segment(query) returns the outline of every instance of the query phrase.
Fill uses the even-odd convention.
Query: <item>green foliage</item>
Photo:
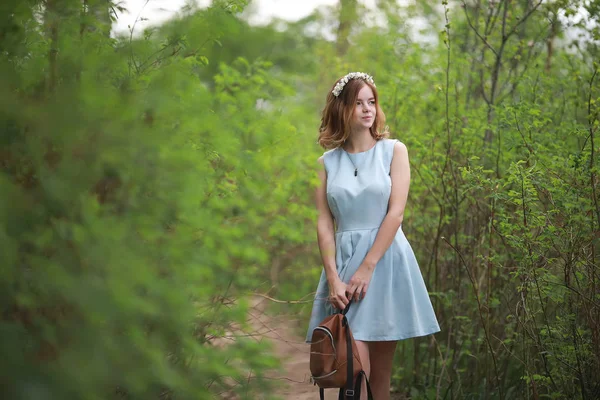
[[[599,258],[600,194],[598,47],[595,37],[572,39],[572,30],[599,21],[598,2],[464,2],[463,8],[444,0],[437,9],[428,1],[400,7],[395,1],[380,0],[376,10],[361,9],[347,17],[349,48],[321,34],[336,23],[340,7],[323,10],[295,23],[278,22],[255,28],[238,15],[248,1],[219,1],[203,11],[190,8],[181,18],[147,30],[140,36],[108,37],[103,2],[67,0],[10,2],[0,5],[0,92],[0,201],[1,305],[2,395],[7,398],[216,398],[220,395],[252,399],[267,396],[275,383],[265,376],[278,365],[265,343],[253,336],[253,327],[246,322],[254,290],[291,302],[272,309],[297,315],[303,335],[311,297],[322,267],[315,239],[315,212],[312,199],[320,150],[315,143],[322,101],[336,78],[354,69],[374,74],[391,134],[408,145],[411,164],[411,189],[403,227],[416,253],[442,327],[442,333],[399,343],[393,378],[394,390],[415,399],[596,398],[600,392]],[[589,13],[568,27],[581,6]],[[418,33],[411,25],[416,17],[427,25]]]
[[[194,57],[165,55],[186,45],[183,37],[153,42],[148,36],[140,43],[116,42],[97,31],[74,36],[66,2],[57,26],[62,50],[56,59],[45,57],[56,42],[32,43],[27,56],[6,54],[2,61],[2,91],[15,97],[2,96],[2,172],[0,176],[3,268],[1,289],[2,305],[3,394],[13,399],[43,396],[55,398],[149,398],[153,397],[206,398],[228,391],[249,399],[268,390],[263,372],[276,366],[275,359],[265,354],[266,344],[244,336],[248,306],[240,295],[257,284],[261,276],[255,273],[268,257],[263,244],[269,237],[256,236],[275,206],[263,209],[269,182],[290,141],[275,149],[277,139],[294,131],[275,108],[256,108],[255,104],[286,93],[286,86],[266,76],[269,64],[239,61],[232,66],[223,65],[215,78],[218,94],[206,86],[195,73],[205,62]],[[231,344],[222,346],[219,337],[240,336]],[[31,14],[26,26],[39,31]],[[225,96],[227,89],[242,90],[237,96]],[[47,75],[46,67],[58,71],[54,77]],[[141,53],[155,53],[145,62]],[[89,49],[83,56],[77,46]]]

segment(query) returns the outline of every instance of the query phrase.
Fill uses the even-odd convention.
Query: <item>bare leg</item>
[[[370,372],[370,365],[369,346],[369,342],[355,340],[358,349],[359,355],[363,369],[369,378]],[[366,382],[363,381],[361,386],[361,399],[367,399]]]
[[[380,341],[378,342],[368,342],[370,362],[370,378],[369,378],[374,399],[381,400],[390,400],[390,387],[393,362],[397,341]]]

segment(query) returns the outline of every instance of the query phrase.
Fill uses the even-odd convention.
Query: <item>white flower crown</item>
[[[343,90],[346,84],[352,79],[361,79],[366,81],[370,83],[375,86],[373,78],[369,75],[365,73],[359,72],[351,72],[344,76],[335,86],[332,92],[335,97],[339,96]]]

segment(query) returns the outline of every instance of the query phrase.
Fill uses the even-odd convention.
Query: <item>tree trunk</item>
[[[58,76],[57,56],[58,52],[58,23],[59,21],[58,4],[60,0],[47,0],[46,5],[44,19],[45,31],[50,43],[48,54],[48,61],[49,65],[48,74],[46,80],[46,88],[47,92],[53,92],[57,84]]]
[[[358,17],[357,9],[358,7],[357,0],[340,0],[340,13],[336,47],[338,56],[343,57],[347,52],[349,45],[349,40],[348,40],[352,26],[356,21]]]
[[[558,33],[558,26],[559,22],[558,17],[555,12],[551,17],[550,28],[550,33],[547,39],[547,54],[545,66],[545,72],[550,73],[552,63],[552,59],[554,50],[554,40]]]
[[[110,17],[110,13],[112,8],[112,1],[108,0],[83,0],[84,13],[86,17],[85,19],[86,23],[84,28],[91,32],[100,31],[105,36],[109,38],[112,26],[112,21]]]

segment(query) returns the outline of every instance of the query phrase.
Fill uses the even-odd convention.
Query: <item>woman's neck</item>
[[[352,132],[348,138],[343,145],[344,150],[350,153],[354,153],[363,152],[369,150],[374,144],[376,140],[372,136],[369,130],[357,132]]]

